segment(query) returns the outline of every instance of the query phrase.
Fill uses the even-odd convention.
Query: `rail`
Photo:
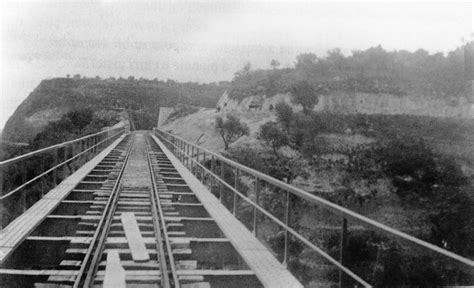
[[[92,287],[95,274],[98,268],[101,257],[114,215],[118,200],[121,187],[121,180],[128,162],[133,144],[133,139],[127,150],[125,158],[116,180],[110,194],[96,230],[91,241],[75,282],[73,288],[86,287]]]
[[[258,238],[258,220],[264,217],[272,221],[282,229],[284,234],[283,263],[286,264],[290,253],[289,248],[290,237],[299,241],[339,269],[338,278],[339,287],[348,286],[347,276],[363,287],[372,287],[369,283],[350,269],[345,265],[346,247],[349,229],[349,221],[354,222],[366,228],[380,232],[386,237],[394,238],[409,243],[433,253],[444,256],[453,261],[458,265],[462,265],[471,273],[474,266],[474,261],[407,234],[347,209],[322,198],[288,184],[212,152],[162,130],[155,130],[155,134],[166,144],[177,158],[203,182],[211,180],[211,189],[216,187],[213,181],[217,181],[218,194],[222,203],[225,199],[224,191],[231,191],[233,195],[231,202],[228,208],[234,215],[238,215],[238,197],[248,204],[253,208],[253,217],[251,227]],[[292,204],[296,197],[302,199],[317,207],[325,209],[340,219],[339,257],[333,257],[304,236],[291,227]],[[263,190],[262,186],[277,188],[273,189],[284,194],[285,201],[283,219],[280,219],[265,209],[259,201]],[[244,173],[249,178],[254,178],[254,194],[252,199],[237,189]],[[226,175],[231,171],[232,182],[224,179]],[[231,169],[226,169],[226,165]]]
[[[34,151],[0,162],[0,229],[7,225],[41,198],[46,191],[53,188],[69,174],[79,167],[94,155],[100,152],[112,142],[125,132],[124,126],[103,131]],[[4,194],[4,189],[10,190]]]
[[[168,234],[166,228],[166,223],[159,195],[153,167],[150,154],[151,148],[148,140],[149,136],[148,135],[147,140],[146,152],[152,187],[151,196],[153,202],[152,207],[154,224],[156,233],[157,248],[158,252],[160,265],[163,277],[162,282],[162,286],[165,288],[171,287],[168,272],[168,268],[166,263],[165,250],[166,249],[169,261],[174,287],[179,288],[180,285],[176,270],[175,262]],[[164,231],[162,236],[161,229]]]

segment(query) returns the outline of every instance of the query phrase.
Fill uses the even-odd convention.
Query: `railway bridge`
[[[358,267],[346,265],[347,241],[350,234],[367,229],[400,243],[405,249],[436,256],[452,270],[472,277],[473,261],[399,231],[235,162],[164,131],[128,131],[124,128],[115,128],[35,151],[0,163],[0,188],[4,190],[0,199],[1,224],[0,245],[0,287],[174,287],[193,288],[216,287],[303,287],[303,283],[312,287],[372,287],[366,275],[360,275]],[[320,239],[300,229],[294,221],[295,207],[304,207],[322,219],[315,219],[321,231],[335,231],[337,236],[336,247],[330,252],[322,248]],[[310,280],[304,278],[296,263],[311,261]],[[281,200],[279,213],[274,213],[265,202],[270,197]]]

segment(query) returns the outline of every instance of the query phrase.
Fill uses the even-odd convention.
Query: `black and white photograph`
[[[263,288],[474,287],[474,1],[411,1],[167,0],[144,1],[120,0],[4,0],[0,4],[0,288]]]

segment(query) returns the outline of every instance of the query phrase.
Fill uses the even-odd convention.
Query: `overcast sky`
[[[187,81],[210,82],[231,79],[234,72],[248,62],[255,68],[269,67],[270,59],[278,59],[284,67],[293,65],[297,54],[304,52],[313,52],[322,57],[328,49],[339,47],[347,55],[353,50],[364,49],[381,44],[385,49],[392,50],[406,49],[412,51],[422,48],[432,52],[447,52],[461,45],[461,39],[470,37],[472,30],[472,4],[468,2],[460,3],[377,3],[291,3],[287,2],[279,3],[246,1],[238,2],[171,2],[143,3],[93,2],[79,3],[63,2],[31,3],[2,1],[1,18],[1,64],[0,128],[16,108],[43,79],[78,73],[89,77],[129,76]]]

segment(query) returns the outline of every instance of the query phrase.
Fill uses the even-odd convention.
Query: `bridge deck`
[[[41,222],[59,205],[62,200],[66,198],[69,194],[84,177],[109,153],[110,153],[125,136],[121,136],[110,145],[88,162],[60,183],[20,216],[13,221],[4,229],[0,231],[0,262],[1,264]]]
[[[152,136],[190,188],[225,235],[231,242],[234,247],[265,287],[303,287],[297,280],[268,250],[247,228],[230,213],[208,189],[184,166],[180,162],[162,143],[156,136]]]

